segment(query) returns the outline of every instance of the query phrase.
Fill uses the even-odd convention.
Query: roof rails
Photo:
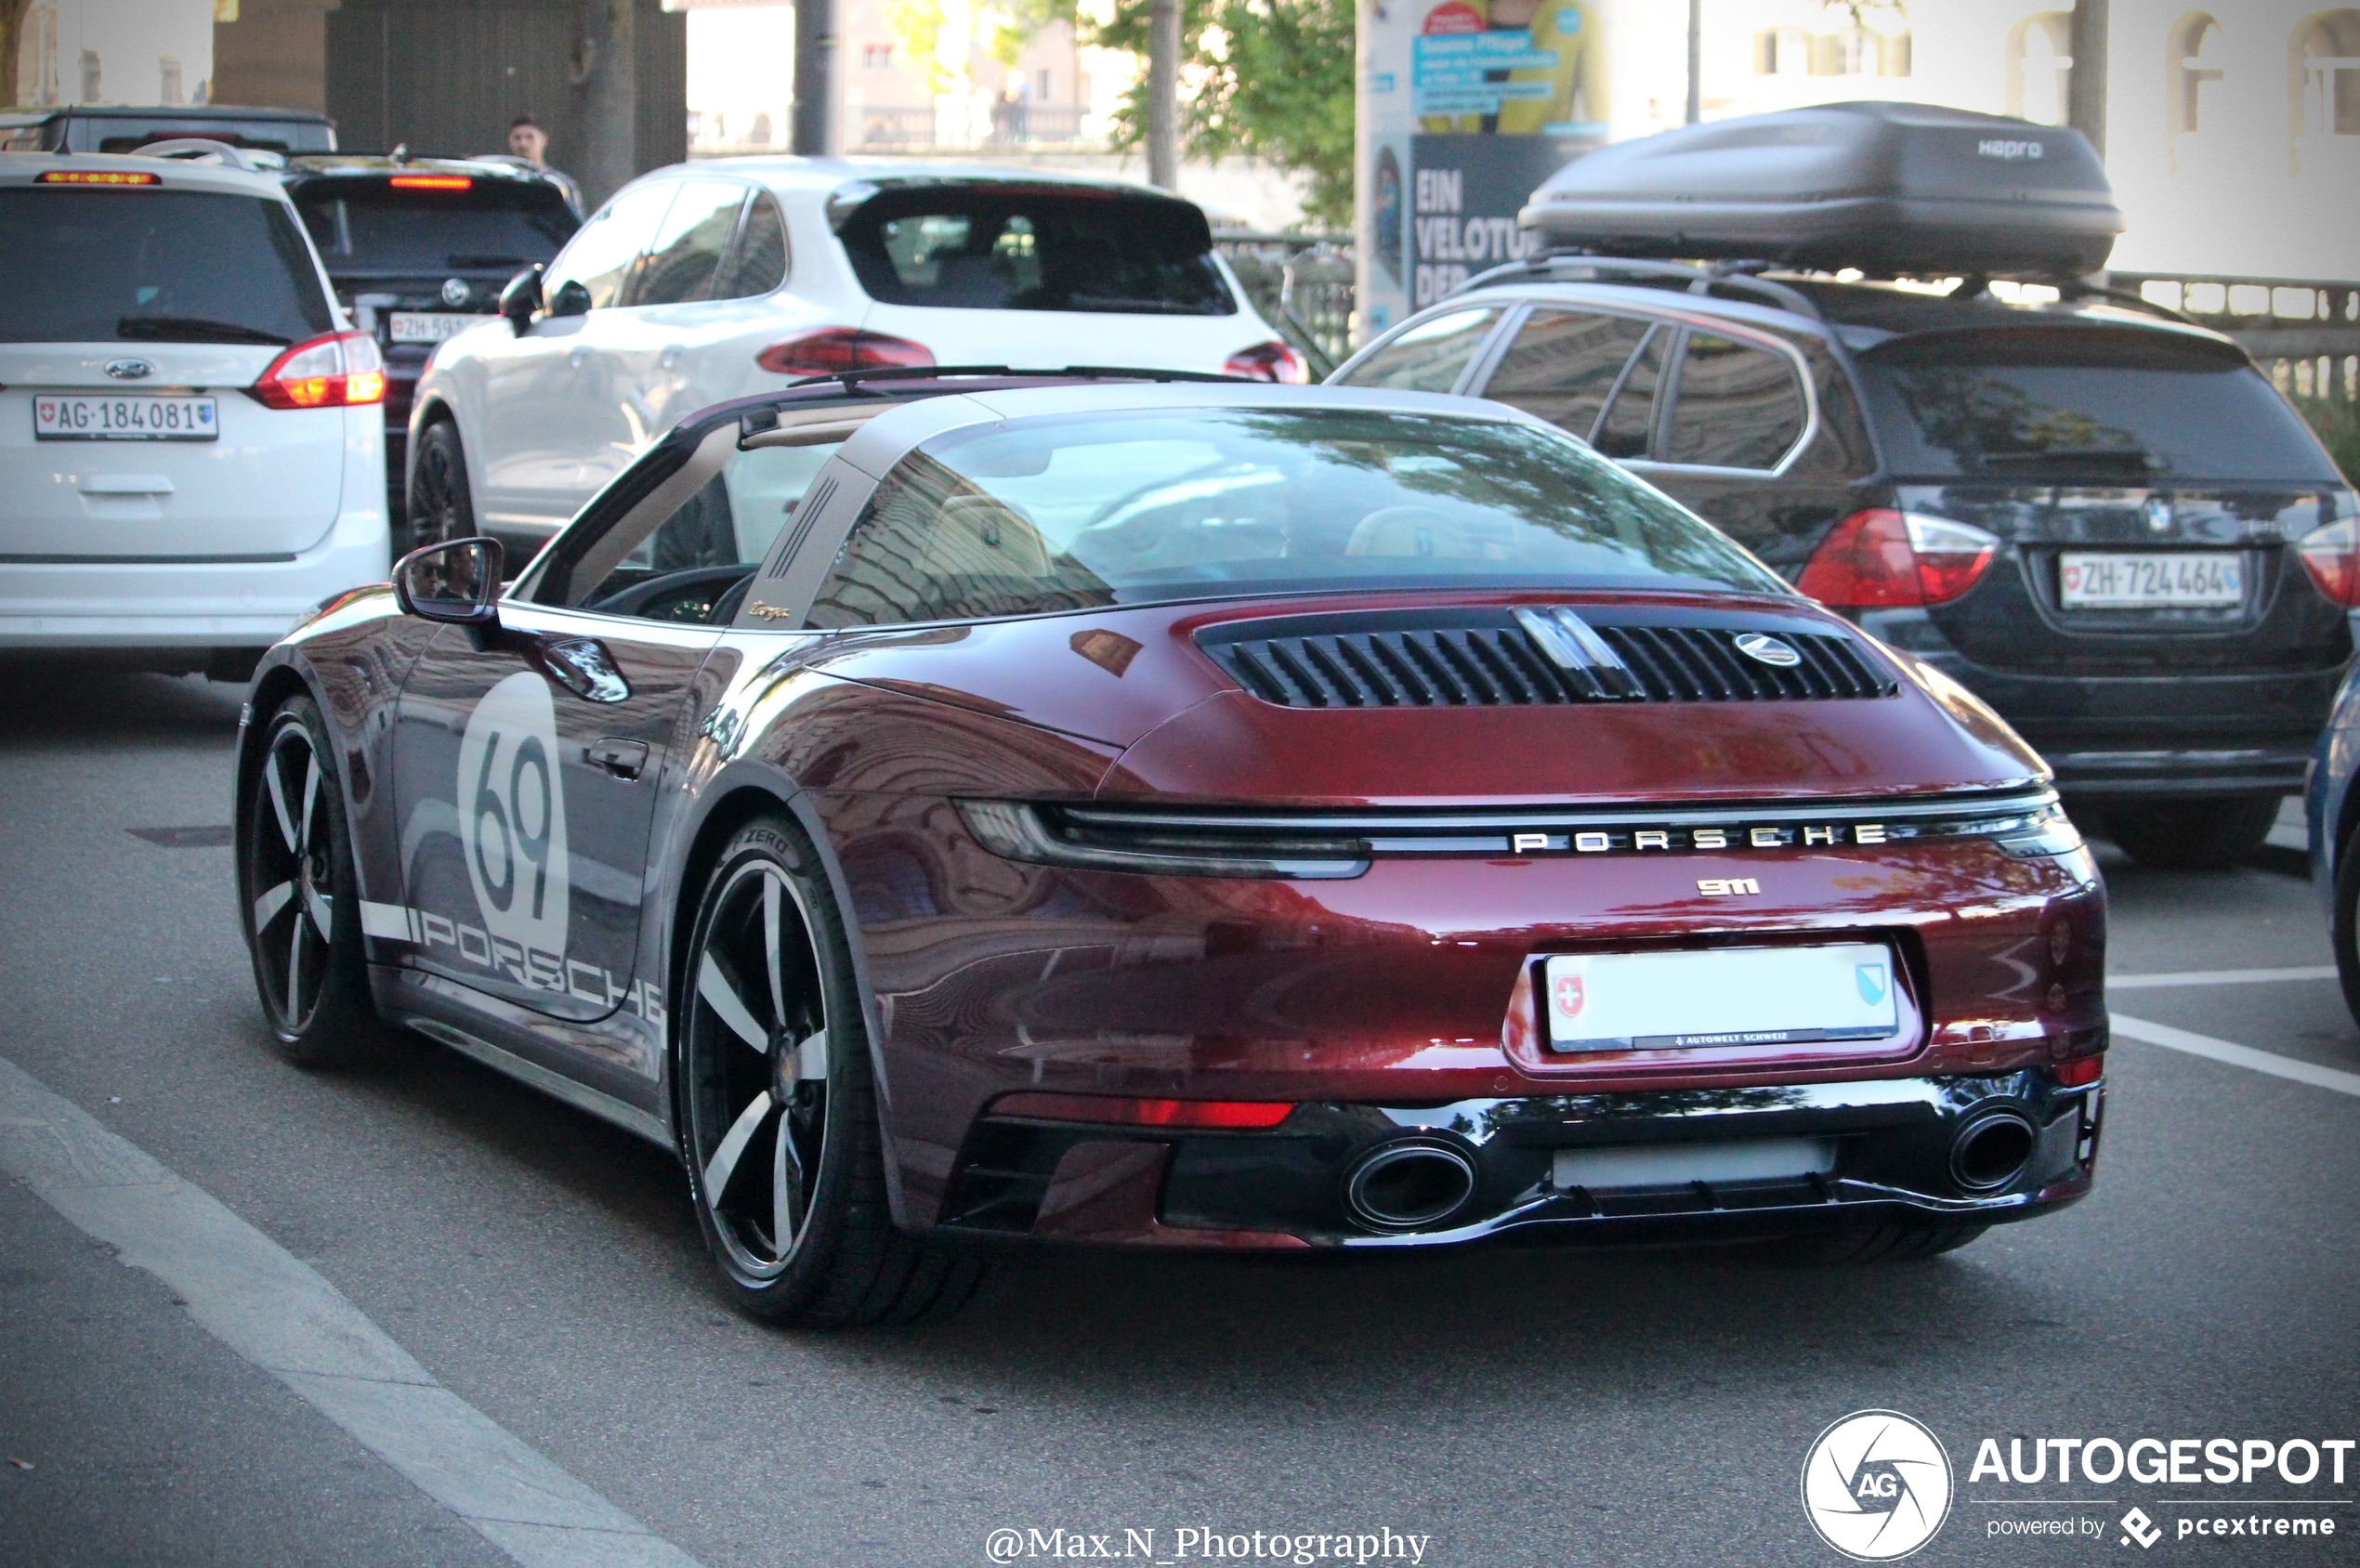
[[[1587,275],[1576,281],[1609,281],[1619,279],[1686,281],[1690,293],[1708,296],[1717,290],[1755,296],[1814,320],[1825,319],[1816,305],[1800,291],[1757,274],[1777,265],[1766,261],[1725,261],[1702,265],[1649,259],[1607,257],[1578,253],[1559,253],[1490,268],[1459,286],[1453,294],[1497,282],[1540,276],[1553,279],[1575,270]],[[2054,287],[2064,300],[2102,299],[2183,324],[2198,325],[2182,313],[2130,292],[2103,286],[2078,276],[2030,272],[2021,276],[1969,273],[1947,297],[1963,302],[1986,293],[1995,277]]]
[[[1110,379],[1170,382],[1239,383],[1252,379],[1212,372],[1149,368],[1108,366],[1069,366],[1057,369],[1039,368],[1022,369],[1001,365],[954,365],[951,366],[898,366],[849,371],[804,377],[790,383],[789,389],[838,382],[848,391],[872,381],[942,379],[955,377],[1031,377],[1087,380]]]
[[[1612,281],[1617,280],[1685,281],[1689,293],[1709,297],[1717,288],[1767,302],[1816,320],[1821,318],[1816,304],[1799,291],[1754,275],[1773,264],[1758,261],[1722,262],[1700,266],[1678,262],[1600,256],[1580,252],[1542,255],[1488,269],[1451,292],[1455,294],[1497,282],[1580,272],[1587,277],[1569,281]]]

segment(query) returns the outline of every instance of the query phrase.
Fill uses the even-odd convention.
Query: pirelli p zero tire
[[[905,1236],[891,1223],[868,1038],[843,926],[812,845],[791,818],[767,815],[746,824],[726,844],[698,900],[675,1021],[676,1121],[702,1235],[735,1306],[751,1316],[788,1326],[826,1327],[915,1320],[952,1313],[975,1292],[985,1265],[980,1255]]]
[[[1965,1247],[1980,1237],[1989,1227],[1976,1223],[1892,1224],[1869,1226],[1803,1238],[1792,1251],[1782,1250],[1782,1254],[1797,1261],[1814,1264],[1865,1264],[1910,1261],[1927,1259]]]
[[[279,1052],[302,1066],[349,1065],[380,1053],[387,1039],[369,992],[351,841],[333,746],[318,709],[307,695],[282,702],[267,719],[261,759],[242,803],[238,835],[242,923],[252,959],[259,999]]]
[[[2221,869],[2235,864],[2261,848],[2277,817],[2280,804],[2277,796],[2246,796],[2108,807],[2104,815],[2109,836],[2139,864],[2159,869]]]
[[[413,457],[407,490],[407,523],[396,550],[397,555],[431,544],[471,536],[478,532],[462,443],[456,425],[446,418],[429,425],[421,433]]]

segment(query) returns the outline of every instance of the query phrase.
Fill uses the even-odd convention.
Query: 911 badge
[[[570,869],[556,719],[548,681],[534,671],[511,675],[491,688],[470,715],[460,747],[456,791],[467,872],[488,931],[526,949],[564,954],[570,931]]]

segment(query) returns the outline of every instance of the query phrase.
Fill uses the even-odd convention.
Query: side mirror
[[[499,313],[508,321],[515,333],[520,334],[527,330],[535,312],[541,308],[543,302],[542,266],[534,265],[518,271],[503,287],[498,303]]]
[[[586,315],[592,307],[591,296],[585,286],[578,281],[570,279],[561,282],[549,301],[548,313],[553,319]]]
[[[505,564],[504,546],[489,537],[472,537],[425,546],[403,556],[394,567],[393,583],[398,603],[404,613],[434,621],[474,626],[496,626]]]

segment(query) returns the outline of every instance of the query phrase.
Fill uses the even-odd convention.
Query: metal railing
[[[997,101],[978,105],[954,98],[929,105],[862,106],[847,141],[847,150],[936,151],[970,151],[1042,146],[1070,147],[1082,142],[1084,110],[1080,106]]]

